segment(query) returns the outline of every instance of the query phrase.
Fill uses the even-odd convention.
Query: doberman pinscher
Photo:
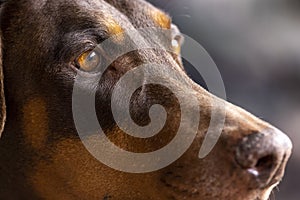
[[[160,71],[161,79],[171,84],[187,96],[195,95],[198,101],[200,119],[196,138],[189,149],[178,159],[166,167],[155,171],[144,173],[130,173],[114,169],[100,162],[89,153],[81,141],[73,119],[72,97],[75,78],[79,73],[84,77],[86,85],[80,89],[88,94],[91,88],[89,80],[93,78],[95,69],[109,53],[95,50],[97,45],[113,35],[120,34],[128,29],[159,28],[175,31],[170,41],[180,40],[180,34],[168,15],[143,0],[8,0],[1,3],[1,98],[1,110],[0,115],[2,136],[0,142],[0,199],[122,199],[145,199],[252,200],[267,200],[272,190],[282,179],[287,161],[291,153],[292,145],[287,136],[277,129],[239,108],[214,96],[190,80],[183,68],[176,41],[174,47],[179,54],[160,49],[148,49],[132,51],[121,56],[111,63],[97,84],[95,103],[97,117],[102,129],[111,142],[129,152],[151,152],[161,148],[173,139],[180,122],[180,106],[177,98],[165,87],[153,84],[149,84],[135,91],[131,98],[130,109],[131,118],[141,127],[151,123],[148,112],[152,105],[159,104],[163,106],[167,114],[166,124],[157,135],[147,138],[132,137],[116,125],[111,107],[111,99],[114,88],[119,79],[129,71],[144,63],[153,62],[166,66],[176,72],[177,79],[171,78],[167,71]],[[202,159],[198,157],[199,150],[209,127],[212,111],[217,112],[223,108],[226,112],[225,123],[219,140],[209,155]],[[222,102],[219,107],[210,105],[212,101]],[[122,38],[114,44],[122,47]],[[189,100],[183,103],[189,107]],[[141,33],[139,39],[145,39]],[[116,159],[112,153],[110,159]],[[178,79],[184,80],[184,85]]]

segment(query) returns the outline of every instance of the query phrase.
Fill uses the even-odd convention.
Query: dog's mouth
[[[264,174],[255,174],[260,172],[253,172],[252,170],[248,170],[255,178],[257,183],[260,185],[263,191],[262,194],[255,198],[255,200],[266,200],[270,199],[270,197],[274,190],[274,188],[276,188],[282,179],[284,173],[285,165],[285,161],[287,156],[285,155],[278,168],[274,174],[269,181],[270,182],[266,185],[259,181],[259,179],[264,178]]]
[[[218,199],[223,200],[227,199],[244,200],[268,200],[273,192],[274,188],[276,188],[282,179],[288,155],[284,155],[277,168],[274,172],[272,176],[268,176],[264,171],[260,169],[260,165],[266,165],[270,164],[267,160],[272,158],[263,158],[261,162],[256,165],[256,169],[252,169],[245,170],[241,173],[236,171],[232,177],[228,174],[228,176],[224,174],[224,177],[215,178],[214,182],[207,184],[208,177],[200,177],[190,176],[185,173],[186,172],[185,167],[179,166],[173,171],[166,172],[163,179],[160,180],[171,194],[172,199],[188,199],[195,200],[204,199],[208,200],[213,199]],[[206,189],[205,191],[201,190],[205,184]],[[198,174],[196,173],[191,173],[195,171],[190,170],[191,174]],[[268,167],[272,168],[272,164]],[[234,187],[232,183],[236,184]],[[267,169],[264,166],[263,169]],[[208,191],[211,192],[204,193]],[[223,179],[223,181],[219,180]],[[226,183],[230,182],[230,184]]]
[[[201,192],[195,188],[191,187],[192,188],[187,189],[183,187],[167,184],[168,189],[172,190],[172,194],[170,199],[178,200],[182,199],[199,200],[205,199],[208,200],[212,200],[216,199],[223,200],[231,199],[242,200],[269,200],[271,195],[273,192],[274,188],[276,188],[278,184],[279,183],[276,183],[268,188],[261,190],[259,189],[256,191],[251,190],[251,191],[243,193],[237,193],[233,194],[229,197],[226,195],[218,197],[216,197],[212,194],[210,197],[206,195],[202,196]]]
[[[277,170],[273,176],[269,184],[269,186],[276,184],[276,185],[280,183],[279,182],[282,180],[284,173],[285,167],[287,158],[287,154],[286,156],[285,154],[281,162],[281,163],[278,168]]]

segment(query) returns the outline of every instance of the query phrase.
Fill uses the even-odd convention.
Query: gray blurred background
[[[300,194],[300,79],[300,0],[248,0],[244,1],[238,0],[149,0],[150,2],[168,12],[173,17],[173,21],[178,25],[182,32],[197,40],[211,55],[216,63],[222,75],[226,88],[228,100],[250,111],[261,118],[275,125],[288,134],[292,140],[294,145],[293,155],[286,171],[286,175],[279,188],[271,198],[278,200],[300,200]],[[189,68],[188,73],[201,84],[201,79]]]

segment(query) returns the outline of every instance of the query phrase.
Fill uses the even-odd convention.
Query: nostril
[[[257,170],[258,171],[271,170],[275,162],[275,159],[273,155],[269,155],[265,156],[259,159],[258,160],[255,166],[255,167]]]
[[[262,133],[257,133],[249,135],[243,138],[242,139],[237,147],[235,157],[237,164],[247,173],[242,173],[245,175],[254,183],[253,187],[257,187],[262,188],[277,182],[282,178],[285,166],[290,154],[292,146],[290,141],[288,137],[281,132],[276,129]]]

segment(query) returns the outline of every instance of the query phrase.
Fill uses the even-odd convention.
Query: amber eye
[[[91,72],[95,70],[100,64],[101,62],[101,58],[100,53],[94,50],[90,51],[85,52],[78,57],[76,61],[76,64],[79,69],[86,72]]]
[[[181,45],[179,40],[175,38],[173,40],[172,38],[172,43],[171,43],[174,53],[177,53],[175,54],[180,55],[181,49]]]
[[[171,38],[172,36],[171,44],[173,52],[178,56],[181,54],[181,47],[184,41],[184,37],[183,36],[180,32],[177,26],[173,24],[171,26]]]

